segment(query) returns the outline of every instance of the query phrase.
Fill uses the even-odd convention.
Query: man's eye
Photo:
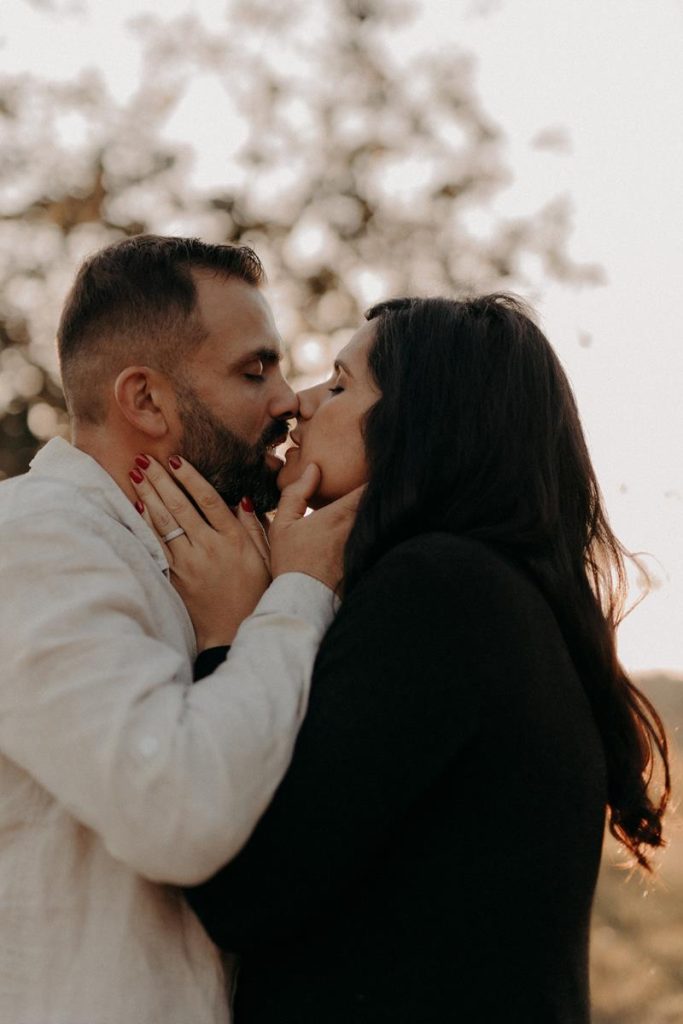
[[[264,378],[264,366],[263,361],[259,359],[250,364],[244,371],[244,375],[247,379],[255,381],[262,381]]]

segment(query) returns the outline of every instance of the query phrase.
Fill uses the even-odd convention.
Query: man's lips
[[[278,447],[286,442],[290,436],[287,430],[266,445],[266,451],[271,452],[271,453]]]
[[[289,431],[285,431],[267,445],[264,454],[264,459],[271,469],[278,469],[282,467],[284,463],[282,458],[278,457],[275,453],[277,448],[284,444],[289,439]]]

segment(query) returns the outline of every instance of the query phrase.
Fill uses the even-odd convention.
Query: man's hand
[[[321,474],[317,465],[311,463],[299,479],[284,489],[277,511],[270,527],[271,568],[273,578],[288,572],[300,572],[312,576],[336,591],[343,578],[343,554],[345,545],[354,520],[360,498],[364,488],[360,487],[327,506],[306,516],[307,501],[319,486]]]

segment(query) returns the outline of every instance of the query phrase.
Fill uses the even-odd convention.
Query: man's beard
[[[193,389],[176,381],[176,393],[183,432],[181,442],[181,455],[211,483],[228,505],[236,506],[244,496],[251,498],[256,514],[262,514],[275,508],[280,496],[276,481],[279,469],[271,469],[265,460],[267,446],[288,432],[286,420],[273,421],[257,443],[252,446],[220,422]]]

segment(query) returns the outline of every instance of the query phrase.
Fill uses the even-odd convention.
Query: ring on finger
[[[168,543],[173,540],[187,533],[182,527],[177,527],[161,537],[163,542]]]

